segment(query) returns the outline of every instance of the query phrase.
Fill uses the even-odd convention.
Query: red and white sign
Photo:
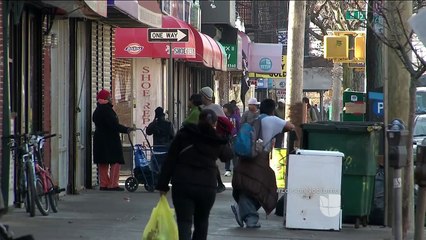
[[[139,54],[142,50],[143,52],[144,47],[137,43],[131,43],[125,47],[124,51],[128,52],[130,54],[134,55]]]
[[[286,90],[284,89],[278,89],[277,88],[276,93],[277,98],[280,98],[285,99],[286,94]]]
[[[148,37],[148,33],[147,28],[117,28],[116,33],[115,50],[116,48],[115,56],[118,58],[169,58],[169,43],[150,43],[147,41]],[[188,59],[196,57],[195,50],[195,42],[193,33],[189,30],[189,39],[188,43],[182,43],[178,42],[172,44],[173,51],[172,56],[173,58]]]
[[[169,43],[152,43],[148,42],[148,28],[116,28],[115,37],[115,57],[120,58],[169,58]],[[189,25],[181,20],[168,16],[162,16],[162,28],[171,28],[188,29],[188,42],[176,42],[172,43],[172,57],[182,59],[192,59],[196,57],[196,47],[194,34]]]

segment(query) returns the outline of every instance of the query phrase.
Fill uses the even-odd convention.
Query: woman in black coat
[[[190,240],[192,235],[192,240],[203,240],[207,238],[208,226],[208,220],[211,209],[215,201],[217,184],[217,180],[216,176],[217,170],[216,160],[219,158],[222,162],[226,162],[232,158],[233,154],[232,150],[227,143],[227,139],[218,135],[215,130],[215,126],[217,121],[217,116],[212,110],[206,109],[200,113],[198,125],[190,124],[186,124],[181,128],[172,142],[165,161],[160,173],[157,188],[161,194],[165,194],[169,189],[168,185],[170,181],[173,185],[172,190],[172,199],[176,214],[180,240]],[[194,232],[190,231],[194,220]]]
[[[126,127],[120,124],[119,123],[118,117],[112,107],[111,98],[109,91],[102,89],[97,96],[97,106],[93,114],[93,121],[96,127],[94,135],[93,146],[94,163],[99,165],[98,166],[100,185],[100,190],[111,191],[124,191],[124,189],[119,186],[118,182],[119,180],[120,164],[124,164],[124,160],[122,147],[119,133],[126,133],[132,130],[132,128]]]

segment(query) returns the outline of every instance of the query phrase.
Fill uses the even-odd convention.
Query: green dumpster
[[[341,200],[343,220],[350,219],[356,219],[355,226],[358,227],[361,222],[366,227],[370,212],[373,198],[376,171],[377,167],[376,159],[379,154],[379,144],[383,129],[382,123],[364,122],[328,122],[307,123],[302,125],[303,134],[302,149],[318,150],[339,151],[345,154],[342,166],[342,181]]]

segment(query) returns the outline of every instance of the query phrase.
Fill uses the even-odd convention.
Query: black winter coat
[[[112,164],[117,163],[124,164],[123,151],[119,133],[126,133],[129,128],[119,124],[118,116],[113,109],[111,104],[98,104],[93,114],[93,121],[95,125],[96,129],[94,135],[93,146],[94,164]]]
[[[171,179],[172,185],[196,185],[206,187],[217,188],[217,168],[216,161],[218,158],[223,162],[229,161],[233,156],[233,152],[228,143],[227,139],[218,136],[212,128],[208,131],[204,129],[200,130],[199,126],[192,124],[186,124],[178,132],[172,142],[165,161],[162,167],[156,189],[162,191],[169,191],[168,185]]]
[[[156,119],[154,121],[150,123],[146,129],[147,136],[148,135],[153,135],[153,142],[154,146],[159,146],[163,145],[168,147],[174,136],[174,130],[173,126],[171,122],[166,120],[165,120],[164,117]]]

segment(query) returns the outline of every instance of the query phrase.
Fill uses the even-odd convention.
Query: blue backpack
[[[244,123],[240,128],[237,134],[234,144],[234,151],[236,155],[242,158],[254,158],[263,151],[264,145],[263,141],[261,141],[261,120],[268,115],[262,114],[251,123]]]

